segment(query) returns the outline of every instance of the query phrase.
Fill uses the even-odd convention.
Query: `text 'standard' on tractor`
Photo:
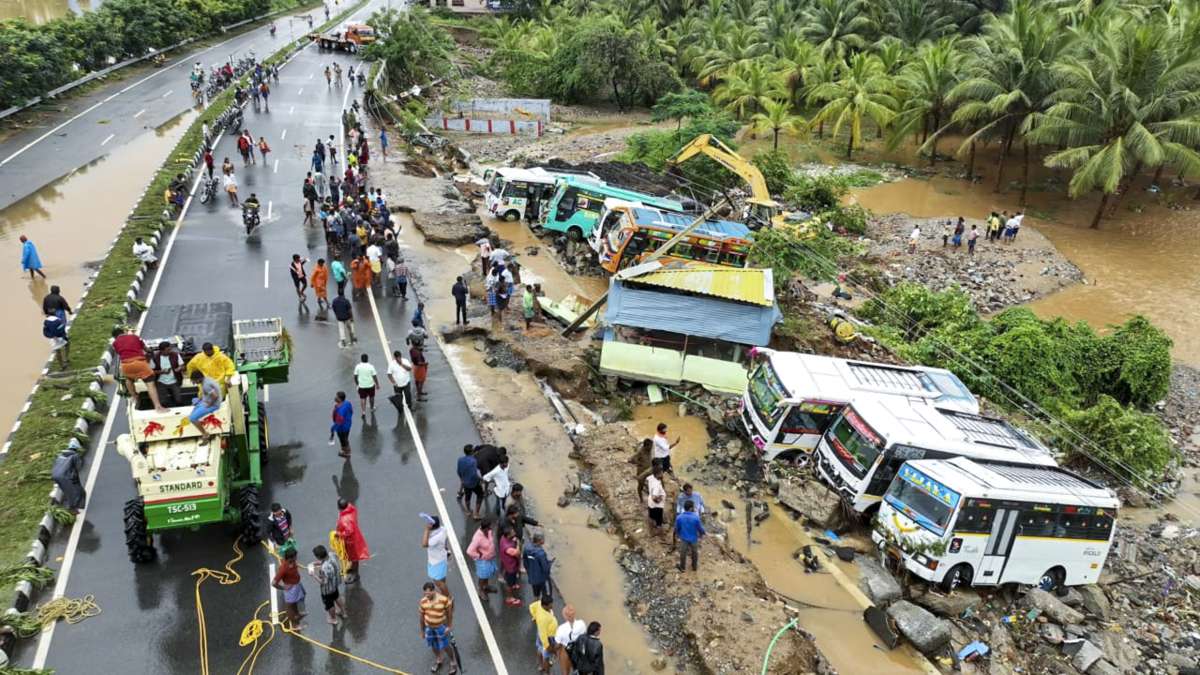
[[[268,460],[269,436],[262,386],[287,382],[291,343],[280,318],[235,320],[231,303],[204,303],[189,305],[152,307],[140,335],[157,361],[157,348],[163,341],[175,345],[184,371],[178,379],[179,395],[165,413],[156,411],[147,392],[147,382],[135,382],[136,396],[126,397],[129,432],[117,438],[117,452],[128,460],[138,495],[124,504],[125,544],[134,563],[149,562],[156,557],[153,536],[163,531],[219,523],[234,524],[243,543],[254,544],[261,539],[260,490],[263,464]],[[218,382],[223,394],[215,409],[192,420],[200,390],[187,375],[197,369]],[[205,343],[213,346],[211,356],[202,351]]]

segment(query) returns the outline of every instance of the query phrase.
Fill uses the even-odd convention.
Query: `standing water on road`
[[[9,428],[50,353],[47,342],[41,333],[41,301],[51,284],[58,285],[74,310],[84,283],[95,269],[82,262],[101,260],[112,238],[116,236],[133,206],[163,160],[163,154],[175,145],[196,113],[190,110],[148,133],[71,172],[0,211],[0,248],[5,252],[6,274],[0,275],[0,314],[24,329],[6,332],[0,344],[10,359],[9,383],[0,393],[0,430]],[[18,237],[23,234],[36,244],[48,279],[31,281],[19,268],[20,248]]]
[[[1179,310],[1194,305],[1200,293],[1200,212],[1149,206],[1139,213],[1122,208],[1116,215],[1106,218],[1098,231],[1088,228],[1097,201],[1092,198],[1070,201],[1060,192],[1030,192],[1027,200],[1031,207],[1024,222],[1041,232],[1086,275],[1086,285],[1073,286],[1029,304],[1042,317],[1062,316],[1070,320],[1086,320],[1097,328],[1122,322],[1133,314],[1142,313],[1174,339],[1174,357],[1192,365],[1200,364],[1200,341],[1193,339],[1200,331],[1200,313]],[[905,179],[855,191],[857,201],[878,214],[903,213],[916,217],[963,217],[981,219],[992,210],[1015,210],[1017,192],[994,193],[990,182],[974,183],[939,176],[931,179]],[[1133,193],[1125,203],[1130,204],[1140,195]]]

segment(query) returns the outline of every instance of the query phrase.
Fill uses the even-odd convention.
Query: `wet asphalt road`
[[[65,112],[48,115],[39,125],[11,135],[0,144],[0,210],[56,180],[108,154],[117,152],[127,143],[140,135],[149,133],[192,107],[189,73],[193,64],[199,60],[206,72],[230,58],[235,62],[252,52],[261,59],[280,49],[293,35],[296,39],[309,31],[307,22],[296,17],[313,14],[314,26],[324,22],[322,9],[318,8],[276,18],[277,33],[273,39],[265,25],[172,60],[159,69],[149,69],[131,78],[100,87],[80,97],[68,99]],[[163,146],[164,157],[170,147]]]
[[[184,221],[158,289],[154,305],[232,301],[236,318],[282,316],[294,343],[290,382],[270,387],[267,406],[273,459],[267,468],[263,502],[279,501],[293,512],[302,561],[311,560],[311,546],[325,542],[336,521],[338,496],[356,501],[373,558],[362,566],[362,581],[347,592],[350,617],[341,631],[325,624],[315,583],[307,576],[309,637],[407,672],[424,672],[433,661],[419,634],[416,603],[426,576],[419,512],[436,510],[408,429],[385,398],[366,422],[356,416],[352,433],[353,460],[344,463],[327,443],[333,392],[347,390],[359,414],[350,371],[361,353],[368,353],[386,385],[384,352],[366,299],[354,303],[360,343],[354,350],[338,350],[336,323],[320,320],[310,292],[307,312],[299,310],[286,266],[294,252],[315,260],[327,254],[319,228],[303,228],[299,191],[315,139],[337,133],[344,90],[326,88],[321,71],[330,58],[310,47],[285,68],[273,94],[271,114],[246,113],[245,127],[269,140],[274,150],[267,164],[242,168],[232,139],[224,136],[213,154],[234,158],[243,198],[256,191],[270,215],[251,237],[243,233],[239,210],[229,207],[224,196],[205,206],[196,199]],[[160,560],[137,568],[126,558],[121,519],[123,503],[133,495],[127,463],[115,453],[112,441],[127,429],[123,411],[118,414],[99,471],[65,595],[71,598],[93,593],[104,613],[79,624],[57,626],[45,665],[62,673],[188,673],[200,671],[193,571],[200,567],[220,568],[232,555],[233,534],[219,526],[159,536]],[[454,465],[464,443],[479,442],[461,392],[436,345],[430,345],[429,400],[415,410],[416,423],[464,549],[473,527],[465,526],[454,497],[457,486]],[[238,646],[238,636],[259,605],[269,600],[268,553],[260,547],[249,551],[236,568],[243,578],[234,587],[207,582],[202,589],[212,673],[235,673],[250,650]],[[355,673],[380,672],[279,633],[259,658],[254,673]],[[511,673],[534,672],[533,634],[526,609],[508,608],[495,596],[484,608]],[[474,673],[495,672],[459,574],[452,564],[449,583],[458,603],[454,628],[466,669]],[[402,347],[415,301],[376,296],[383,326],[392,345]],[[19,663],[31,664],[37,640],[29,640],[19,654]],[[62,556],[66,537],[59,536],[49,560]]]

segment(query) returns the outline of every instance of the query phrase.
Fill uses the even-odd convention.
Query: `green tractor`
[[[142,382],[136,383],[137,396],[126,398],[130,432],[117,437],[117,452],[129,461],[138,496],[124,504],[124,528],[129,558],[135,563],[147,563],[157,558],[152,535],[163,531],[220,523],[236,525],[242,544],[253,545],[261,540],[263,527],[260,506],[261,469],[268,459],[269,435],[262,386],[287,382],[291,344],[279,318],[233,321],[231,303],[154,307],[141,332],[144,341],[152,350],[165,340],[176,344],[185,364],[200,351],[203,343],[210,342],[233,360],[237,373],[222,384],[227,388],[220,408],[199,422],[214,438],[206,445],[199,445],[201,434],[188,420],[193,405],[176,406],[161,414],[155,411]],[[196,395],[196,388],[184,380],[181,400],[191,401]]]

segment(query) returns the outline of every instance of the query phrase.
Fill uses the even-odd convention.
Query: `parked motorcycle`
[[[214,176],[204,180],[200,200],[202,204],[206,204],[215,199],[220,187],[220,180]]]

